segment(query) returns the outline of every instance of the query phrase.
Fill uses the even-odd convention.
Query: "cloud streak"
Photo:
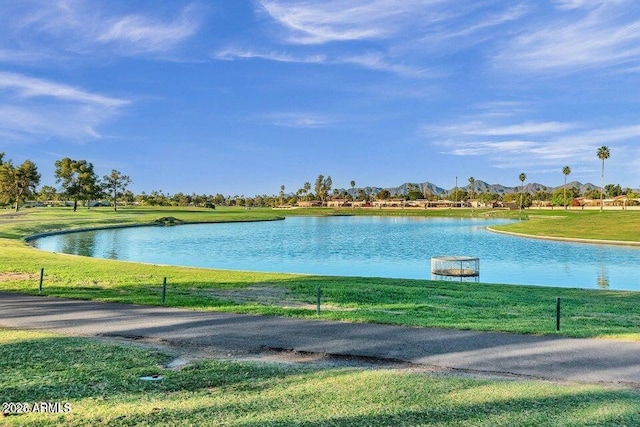
[[[324,54],[299,55],[273,50],[262,50],[244,49],[236,47],[228,47],[215,52],[211,57],[215,59],[228,61],[257,59],[287,63],[310,64],[352,65],[371,70],[379,71],[409,77],[419,78],[426,77],[432,77],[442,74],[434,70],[396,63],[386,57],[382,54],[374,52],[354,55],[351,56],[343,55],[335,57]]]
[[[81,54],[103,55],[107,53],[128,56],[143,54],[165,54],[172,51],[197,33],[202,23],[202,12],[196,4],[189,4],[174,16],[167,18],[158,17],[149,12],[132,14],[114,13],[96,2],[64,0],[55,2],[27,0],[11,7],[4,19],[0,17],[0,22],[4,27],[3,34],[7,44],[4,49],[0,41],[0,61],[9,62],[20,62],[35,56],[45,54],[53,58],[52,48],[56,50],[58,56],[66,57]],[[20,51],[15,49],[15,45],[21,45]]]
[[[282,0],[259,0],[260,8],[278,24],[287,31],[286,39],[289,43],[298,44],[322,44],[337,41],[349,41],[387,38],[397,33],[403,29],[400,23],[406,23],[405,17],[420,14],[423,19],[430,15],[431,20],[436,19],[437,15],[431,11],[432,7],[446,2],[446,0],[405,0],[401,2],[386,0],[354,0],[350,1],[332,0],[321,2]]]
[[[329,118],[316,114],[301,112],[293,112],[289,113],[274,113],[265,115],[264,118],[273,125],[294,128],[298,128],[315,129],[327,127],[331,124],[331,120]]]
[[[89,92],[70,86],[55,82],[14,73],[0,73],[0,132],[16,140],[25,139],[30,140],[34,137],[50,136],[78,139],[93,139],[102,137],[97,129],[109,119],[119,114],[123,108],[130,104],[130,101]]]
[[[0,89],[14,90],[19,96],[24,98],[39,97],[57,98],[56,99],[100,106],[108,108],[124,106],[130,101],[105,96],[91,93],[66,85],[14,73],[0,72]]]
[[[598,1],[575,1],[559,1],[558,6],[562,12],[554,16],[538,26],[530,26],[506,45],[505,49],[495,55],[494,60],[499,67],[529,72],[560,72],[572,73],[578,70],[615,67],[626,68],[636,68],[640,62],[640,18],[637,13],[640,9],[638,3],[623,0],[602,2]]]
[[[489,165],[496,168],[539,168],[553,166],[558,167],[567,164],[583,168],[594,161],[597,148],[603,145],[614,146],[617,152],[633,152],[634,143],[640,136],[640,124],[590,128],[573,123],[557,122],[528,122],[500,124],[490,123],[476,120],[441,126],[425,126],[420,133],[443,153],[456,156],[484,158]]]
[[[309,63],[322,64],[327,62],[326,55],[313,55],[297,56],[293,54],[271,50],[266,50],[262,51],[235,47],[228,47],[218,51],[211,56],[215,59],[232,61],[239,59],[260,59],[279,62],[292,63]]]
[[[200,24],[200,20],[197,15],[195,6],[187,6],[179,17],[169,22],[164,22],[141,15],[129,15],[114,19],[96,35],[95,40],[101,43],[114,44],[119,48],[133,53],[144,52],[163,52],[170,51],[176,46],[195,34]]]

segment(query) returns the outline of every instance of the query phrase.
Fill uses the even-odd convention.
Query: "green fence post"
[[[162,296],[162,305],[164,305],[166,300],[166,295],[167,279],[165,276],[163,281]]]
[[[317,288],[317,315],[319,316],[321,312],[321,288],[319,285]]]
[[[558,297],[556,299],[556,330],[557,332],[560,331],[560,326],[561,306],[561,299],[562,298]]]
[[[42,293],[43,285],[44,272],[44,268],[41,268],[40,274],[39,287],[39,293]]]

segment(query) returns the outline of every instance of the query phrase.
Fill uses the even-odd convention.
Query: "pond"
[[[165,264],[223,269],[329,275],[425,279],[431,279],[430,260],[432,256],[461,255],[480,258],[480,282],[626,290],[640,290],[640,248],[560,242],[522,238],[493,233],[486,230],[486,226],[503,223],[507,220],[394,217],[346,217],[290,217],[283,221],[181,225],[174,227],[144,227],[103,230],[56,235],[36,239],[31,243],[41,250],[104,258]]]

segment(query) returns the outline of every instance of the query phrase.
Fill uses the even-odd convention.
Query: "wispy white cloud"
[[[165,52],[171,50],[179,44],[196,33],[200,24],[200,18],[196,7],[187,5],[178,18],[165,22],[142,15],[129,15],[113,19],[102,29],[96,35],[96,41],[103,43],[114,43],[120,48],[132,52]]]
[[[262,59],[271,61],[291,63],[315,63],[320,64],[324,63],[328,60],[325,55],[311,55],[299,56],[289,53],[272,50],[266,50],[262,51],[249,49],[245,49],[234,47],[228,47],[218,51],[211,56],[215,59],[223,60],[250,59]]]
[[[24,62],[35,55],[60,56],[117,54],[121,55],[154,54],[166,54],[194,35],[200,28],[203,17],[201,7],[194,3],[188,5],[171,16],[159,16],[152,10],[133,14],[119,13],[103,4],[82,0],[67,0],[51,1],[25,0],[6,10],[6,15],[0,18],[0,24],[4,28],[0,32],[6,40],[5,47],[0,41],[0,62]]]
[[[0,72],[0,89],[5,89],[14,90],[21,97],[46,97],[55,98],[62,100],[96,105],[109,108],[123,106],[129,103],[129,101],[87,92],[67,85],[61,84],[46,80],[34,78],[19,74],[14,73]]]
[[[366,53],[364,54],[349,56],[345,56],[332,61],[333,63],[348,64],[354,64],[368,69],[387,72],[407,77],[433,77],[444,74],[434,70],[400,63],[390,59],[379,53]]]
[[[0,49],[0,63],[19,64],[28,64],[32,65],[55,59],[55,56],[41,51],[26,51],[14,49]]]
[[[131,101],[90,92],[78,88],[55,82],[14,73],[0,73],[0,132],[15,139],[28,139],[32,137],[63,137],[77,139],[93,139],[102,137],[97,129],[108,120],[118,115]]]
[[[433,20],[439,18],[439,14],[431,9],[434,5],[446,3],[446,0],[405,0],[401,2],[390,0],[354,0],[350,1],[332,0],[321,2],[290,0],[259,0],[262,10],[280,25],[288,31],[287,42],[301,44],[320,44],[336,41],[347,41],[383,38],[389,37],[404,29],[401,24],[406,22],[404,18],[411,16],[414,24],[416,19],[426,19]]]
[[[234,47],[228,47],[215,52],[212,56],[214,59],[231,61],[236,60],[257,59],[288,63],[317,64],[346,64],[358,66],[367,69],[385,72],[402,76],[419,78],[424,77],[432,77],[441,75],[443,73],[435,70],[397,63],[380,53],[373,52],[360,54],[333,56],[322,54],[297,55],[281,51],[271,50],[263,50],[245,49]]]
[[[496,125],[490,124],[480,121],[473,121],[459,125],[453,125],[442,127],[427,127],[426,130],[448,133],[456,133],[460,135],[493,136],[530,135],[549,134],[563,132],[574,127],[572,124],[559,122],[528,122],[504,125]]]
[[[571,73],[582,69],[608,67],[637,68],[640,58],[640,8],[640,4],[634,1],[619,0],[609,1],[599,1],[576,0],[556,2],[563,13],[552,16],[539,25],[526,28],[518,36],[513,38],[500,53],[495,56],[495,62],[499,67],[533,72],[550,71]]]
[[[540,168],[551,166],[559,166],[570,163],[575,166],[581,168],[593,162],[597,148],[603,145],[615,146],[617,152],[634,151],[629,148],[634,146],[634,141],[640,137],[640,123],[623,126],[590,128],[572,123],[558,122],[529,122],[500,124],[472,120],[463,122],[441,126],[425,126],[421,133],[443,152],[454,156],[473,156],[482,158],[493,167],[502,169],[515,167]]]
[[[311,128],[309,129],[323,128],[328,126],[333,122],[328,117],[316,114],[304,112],[290,112],[286,113],[272,113],[263,116],[271,125],[295,128]]]
[[[507,6],[504,10],[493,11],[482,14],[474,9],[483,7],[481,3],[470,6],[466,9],[461,10],[457,15],[450,17],[438,25],[434,25],[425,29],[426,34],[419,38],[417,45],[421,49],[427,49],[431,51],[446,52],[458,51],[490,40],[495,36],[493,30],[515,21],[519,21],[530,12],[531,6],[519,3]],[[474,17],[473,21],[469,22],[461,18],[475,10],[480,17]]]
[[[599,6],[607,2],[614,2],[617,0],[556,0],[552,2],[558,9],[569,10],[583,8],[590,8]]]

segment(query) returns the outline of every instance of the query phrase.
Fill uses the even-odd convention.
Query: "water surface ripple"
[[[33,245],[44,250],[96,257],[154,263],[224,269],[354,276],[431,279],[430,257],[442,255],[462,255],[480,257],[480,282],[629,290],[640,290],[640,248],[560,242],[521,238],[488,232],[484,227],[506,222],[505,220],[393,217],[290,217],[283,221],[183,225],[176,227],[148,227],[105,230],[50,236],[34,240]]]

